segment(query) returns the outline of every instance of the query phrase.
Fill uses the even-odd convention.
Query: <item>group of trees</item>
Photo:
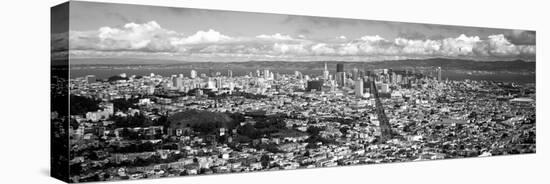
[[[122,146],[111,146],[112,152],[115,153],[129,153],[148,152],[154,151],[158,148],[162,146],[161,144],[154,144],[150,142],[144,142],[146,143],[136,144],[131,144],[128,146],[120,147]]]
[[[101,101],[94,99],[86,97],[73,95],[70,95],[70,111],[71,115],[83,115],[87,113],[87,112],[96,111],[99,109],[99,104]]]
[[[121,98],[119,99],[115,99],[110,101],[114,104],[114,110],[117,111],[121,111],[126,112],[129,108],[136,109],[138,108],[137,102],[138,103],[140,98],[131,98],[127,99]]]
[[[248,137],[252,139],[256,139],[271,135],[271,134],[279,132],[286,129],[286,123],[285,123],[283,118],[275,117],[265,117],[263,118],[258,118],[254,119],[257,120],[255,124],[254,125],[250,124],[246,124],[243,126],[238,127],[237,132],[241,135]]]
[[[311,126],[305,131],[311,136],[305,141],[309,144],[306,147],[306,148],[311,149],[317,148],[318,147],[318,143],[327,144],[333,144],[336,142],[333,140],[324,138],[318,134],[326,128],[322,127],[319,127]]]
[[[166,129],[169,125],[169,122],[167,116],[162,115],[158,118],[153,120],[144,114],[138,113],[138,114],[126,116],[114,116],[110,119],[115,122],[114,123],[115,128],[120,128],[141,127],[158,126],[162,126]]]

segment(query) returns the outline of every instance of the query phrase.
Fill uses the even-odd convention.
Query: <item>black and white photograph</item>
[[[527,154],[536,154],[536,31],[532,30],[478,27],[262,13],[76,1],[71,1],[51,8],[51,175],[68,183],[160,178],[167,177],[320,168],[343,166]]]
[[[0,7],[1,86],[0,183],[58,184],[69,183],[172,184],[344,184],[367,183],[438,184],[503,183],[521,184],[549,183],[550,157],[550,82],[550,26],[548,4],[539,0],[459,1],[421,0],[229,0],[5,0]]]

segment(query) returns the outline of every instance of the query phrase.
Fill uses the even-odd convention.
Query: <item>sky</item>
[[[198,9],[100,3],[71,1],[69,37],[69,55],[73,58],[133,58],[164,59],[188,61],[240,61],[263,60],[305,61],[324,60],[357,61],[370,61],[436,58],[455,58],[485,61],[506,61],[520,59],[528,61],[535,61],[536,35],[535,31],[470,27],[393,22],[291,15],[255,13]],[[52,33],[52,40],[64,38],[55,34],[67,33]]]

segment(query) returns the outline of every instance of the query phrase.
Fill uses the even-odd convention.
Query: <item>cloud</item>
[[[221,33],[211,29],[207,30],[209,31],[199,31],[193,35],[190,36],[179,40],[174,41],[173,43],[177,45],[178,44],[196,44],[209,43],[213,43],[227,41],[231,40],[232,38],[228,36],[221,34]]]
[[[304,55],[309,53],[309,51],[305,49],[305,45],[301,44],[291,44],[279,43],[275,43],[273,46],[273,51],[278,54],[293,54]]]
[[[388,41],[382,37],[378,35],[372,36],[367,35],[362,37],[359,39],[367,42],[375,42]]]
[[[126,54],[134,56],[157,56],[220,57],[225,56],[249,58],[256,58],[293,57],[319,59],[328,58],[356,59],[363,58],[367,60],[374,58],[416,58],[445,57],[456,58],[465,57],[483,60],[517,59],[518,58],[535,60],[536,46],[532,44],[516,44],[507,33],[493,35],[483,38],[476,36],[462,34],[456,37],[433,39],[409,37],[398,37],[390,40],[379,35],[366,35],[356,38],[349,38],[344,35],[323,40],[311,40],[303,35],[290,35],[278,33],[253,36],[232,37],[212,29],[200,30],[193,34],[187,35],[163,28],[155,20],[141,24],[130,23],[117,27],[102,27],[96,30],[86,31],[70,31],[68,37],[70,49],[69,53],[78,56],[99,56],[106,55],[122,57]],[[57,49],[63,50],[67,48],[53,48],[56,43],[66,40],[68,36],[52,35],[52,50]],[[515,37],[530,37],[534,35],[529,32],[517,32]]]
[[[124,51],[128,51],[137,50],[149,52],[174,51],[177,48],[169,41],[173,38],[179,35],[175,32],[161,28],[159,24],[153,21],[142,24],[129,23],[119,28],[103,27],[96,31],[88,31],[84,32],[74,31],[70,32],[69,38],[71,49],[84,50]]]
[[[395,45],[401,47],[401,52],[405,54],[412,55],[431,55],[436,54],[441,50],[442,46],[442,45],[441,41],[431,40],[411,40],[403,38],[396,38],[394,41]]]
[[[474,48],[477,44],[481,42],[481,39],[477,36],[467,36],[463,34],[462,33],[459,37],[455,38],[446,38],[441,40],[441,54],[449,56],[471,56],[473,53]]]
[[[336,53],[336,50],[333,48],[329,46],[325,43],[319,43],[317,44],[316,44],[311,47],[311,51],[316,55],[332,55]]]
[[[509,42],[504,36],[505,35],[499,34],[501,35],[493,35],[489,36],[487,41],[488,45],[488,52],[491,54],[495,56],[499,56],[504,57],[511,55],[519,55],[520,53],[520,49],[514,45]]]
[[[291,36],[287,35],[279,34],[281,33],[275,33],[277,34],[270,35],[266,35],[264,34],[256,36],[256,38],[270,40],[294,40]]]
[[[536,32],[534,31],[514,30],[512,30],[511,33],[505,35],[505,36],[512,44],[519,45],[535,45],[536,43]]]

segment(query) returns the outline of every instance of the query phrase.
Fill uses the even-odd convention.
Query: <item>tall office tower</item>
[[[216,89],[216,82],[210,77],[209,76],[207,83],[207,87],[205,88],[212,89]]]
[[[359,70],[358,69],[354,67],[352,71],[352,79],[355,80],[359,77],[358,74],[359,74]]]
[[[440,81],[441,81],[441,75],[442,75],[441,71],[441,67],[437,67],[436,71],[437,73],[437,80]]]
[[[335,66],[337,66],[337,72],[335,76],[335,78],[337,82],[338,86],[342,87],[345,86],[345,82],[346,76],[344,70],[344,65],[343,63],[339,63]]]
[[[294,74],[296,78],[297,79],[302,79],[303,76],[301,72],[297,71],[293,72],[296,74]]]
[[[366,76],[372,77],[373,74],[372,71],[368,70],[366,70],[365,73]]]
[[[177,77],[176,76],[172,76],[172,87],[177,88],[178,88],[178,84]]]
[[[195,78],[197,77],[197,72],[195,70],[191,70],[190,73],[190,78],[194,79]]]
[[[270,71],[268,69],[264,69],[263,73],[263,77],[266,79],[270,78]]]
[[[217,89],[222,88],[223,82],[222,84],[222,79],[219,77],[218,77],[215,79],[216,83],[216,88],[219,88]]]
[[[358,73],[359,77],[359,78],[363,78],[365,76],[365,72],[363,70],[359,70],[359,75]]]
[[[228,86],[229,90],[229,94],[232,94],[233,90],[234,90],[235,86],[234,82],[229,82]]]
[[[393,72],[391,74],[391,82],[392,84],[396,84],[397,82],[397,74]]]
[[[329,74],[330,76],[329,71],[327,65],[327,63],[325,62],[323,74],[323,79],[325,80],[329,80]]]
[[[261,75],[261,74],[260,70],[256,70],[256,77],[260,77]]]
[[[343,87],[345,86],[345,81],[346,77],[345,76],[345,72],[337,72],[335,75],[335,79],[338,86]]]
[[[344,64],[343,63],[339,63],[336,65],[337,69],[336,71],[337,73],[340,72],[344,72]]]
[[[182,77],[178,77],[177,80],[177,84],[178,88],[180,88],[184,87],[184,84],[183,79],[185,79],[181,76]]]
[[[363,79],[359,78],[356,80],[355,81],[355,94],[357,97],[361,97],[365,94],[363,94],[364,86],[363,88],[364,83]]]
[[[228,70],[227,76],[230,78],[232,78],[233,74],[232,70]]]
[[[403,79],[401,74],[397,74],[396,77],[396,82],[397,84],[401,84],[402,83],[402,79]]]

